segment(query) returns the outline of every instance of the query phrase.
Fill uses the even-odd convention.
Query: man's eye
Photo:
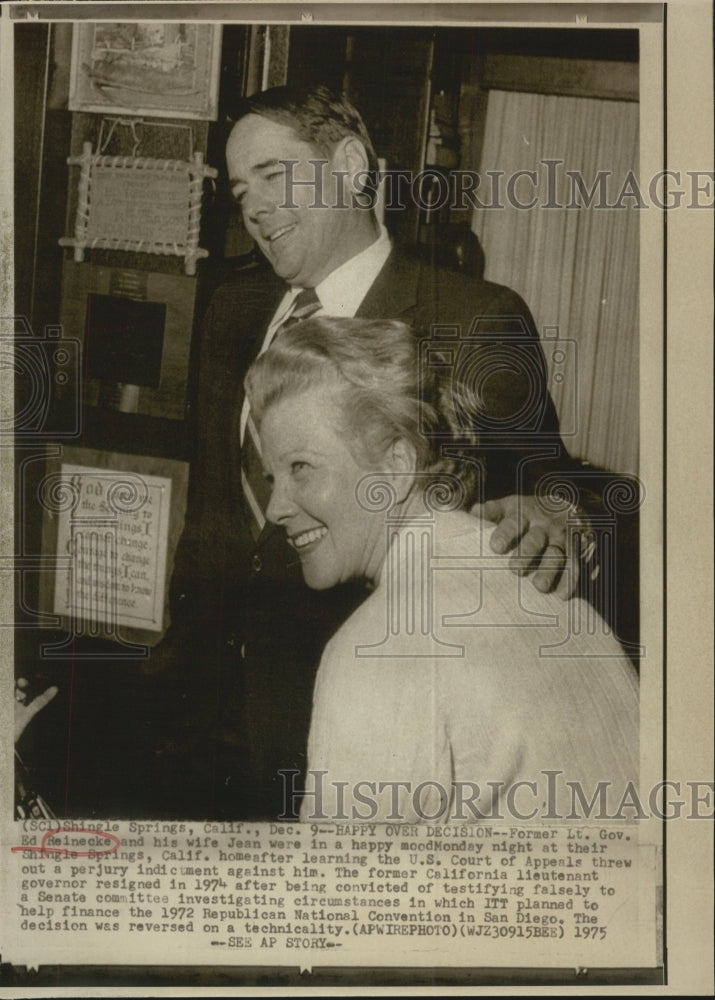
[[[309,463],[302,461],[295,461],[291,463],[291,471],[293,475],[298,475],[305,474],[310,468]]]

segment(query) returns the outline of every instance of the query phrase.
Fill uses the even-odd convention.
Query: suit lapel
[[[383,318],[398,319],[409,322],[413,317],[418,298],[418,292],[420,276],[420,263],[394,246],[382,269],[373,283],[356,313],[357,317],[379,319]]]
[[[271,272],[263,277],[264,284],[248,290],[241,300],[240,312],[236,319],[236,323],[239,334],[237,345],[237,362],[240,375],[239,382],[239,407],[242,407],[244,398],[243,379],[248,369],[259,353],[268,327],[289,286]]]
[[[228,454],[240,454],[240,417],[245,397],[243,381],[248,369],[260,350],[268,327],[288,287],[271,269],[265,267],[248,274],[239,273],[236,278],[236,293],[230,300],[230,307],[235,310],[235,318],[230,322],[231,334],[230,340],[223,345],[226,355],[226,368],[231,371],[231,381],[235,386],[235,402],[229,413],[224,415],[229,425],[228,433],[232,444]],[[232,464],[229,474],[232,482],[231,491],[236,500],[235,515],[243,523],[246,536],[250,536],[250,518],[244,509],[243,492],[240,479],[240,462]],[[267,523],[258,541],[259,546],[263,544],[266,537],[276,531],[275,526]]]

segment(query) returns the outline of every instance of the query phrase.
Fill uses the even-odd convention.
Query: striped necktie
[[[257,541],[266,523],[265,513],[270,499],[271,489],[264,475],[258,432],[251,416],[249,404],[246,397],[243,404],[241,424],[243,428],[241,444],[241,480],[246,512],[254,539]],[[266,350],[270,344],[282,331],[317,312],[322,305],[314,289],[304,289],[295,298],[292,309],[287,317],[276,329],[265,345]]]
[[[314,288],[308,288],[302,290],[296,297],[294,301],[293,308],[287,317],[276,330],[276,334],[304,319],[306,319],[318,311],[322,306],[319,298]]]

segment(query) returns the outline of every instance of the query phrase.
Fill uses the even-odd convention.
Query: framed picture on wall
[[[221,25],[202,24],[135,22],[131,23],[95,22],[74,25],[69,100],[69,110],[133,115],[213,120],[217,118],[218,87],[221,40]]]
[[[54,565],[40,576],[40,604],[45,615],[53,615],[67,634],[54,649],[54,657],[85,657],[75,641],[79,636],[103,637],[118,645],[102,650],[105,657],[120,659],[127,644],[156,645],[168,623],[168,590],[175,550],[182,532],[188,485],[188,464],[183,461],[80,447],[66,447],[61,456],[50,456],[38,494],[43,514],[42,549]]]

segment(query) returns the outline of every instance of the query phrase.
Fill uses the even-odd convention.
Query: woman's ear
[[[403,501],[409,493],[414,483],[417,461],[416,449],[413,444],[404,438],[397,438],[390,446],[387,457],[388,467],[394,478],[394,485],[397,495],[398,501]]]

